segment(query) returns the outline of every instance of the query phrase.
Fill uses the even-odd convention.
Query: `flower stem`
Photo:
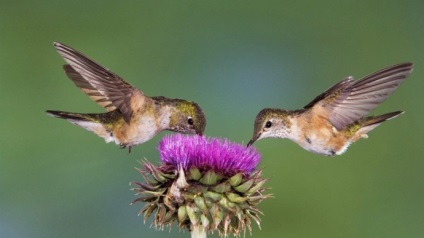
[[[206,238],[207,236],[206,230],[205,229],[202,225],[198,224],[197,225],[193,225],[192,228],[191,234],[191,238]]]

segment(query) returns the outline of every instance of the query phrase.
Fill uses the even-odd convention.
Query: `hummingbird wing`
[[[341,90],[349,85],[354,79],[354,78],[350,76],[346,78],[332,86],[324,92],[323,93],[319,95],[304,107],[305,109],[313,107],[314,105],[322,100],[335,93]]]
[[[305,108],[316,107],[322,107],[329,112],[329,119],[334,126],[339,130],[343,130],[342,129],[363,117],[376,107],[397,89],[400,85],[409,75],[412,71],[413,63],[404,63],[400,64],[394,65],[371,74],[359,80],[354,81],[352,76],[338,83],[309,103]]]
[[[63,57],[68,64],[64,66],[65,73],[75,84],[77,86],[93,100],[108,111],[112,111],[118,109],[124,116],[125,121],[129,123],[133,110],[131,104],[132,96],[141,97],[134,100],[144,100],[144,94],[139,90],[123,80],[121,77],[112,72],[108,69],[98,64],[79,52],[65,45],[55,42],[54,45],[59,54]]]

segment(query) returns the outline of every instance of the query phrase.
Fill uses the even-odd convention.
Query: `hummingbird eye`
[[[190,117],[188,119],[188,123],[189,125],[193,125],[194,123],[193,119]]]
[[[265,128],[270,128],[272,126],[272,122],[271,121],[267,121],[265,125]]]

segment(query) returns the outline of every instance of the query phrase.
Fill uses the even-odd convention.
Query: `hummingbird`
[[[401,63],[383,69],[357,80],[350,76],[337,83],[315,98],[302,109],[296,110],[289,110],[266,108],[260,111],[255,119],[253,136],[247,146],[251,145],[256,141],[263,138],[287,138],[296,143],[306,150],[322,155],[328,156],[341,155],[346,151],[349,145],[361,138],[368,138],[367,133],[374,129],[383,122],[396,117],[405,112],[397,111],[375,116],[366,116],[370,111],[376,107],[391,95],[409,75],[413,69],[413,63]]]
[[[107,143],[114,142],[122,148],[128,148],[130,153],[132,147],[150,140],[160,132],[166,130],[183,133],[203,135],[206,124],[205,114],[197,103],[180,99],[172,99],[161,96],[151,97],[146,96],[143,92],[123,80],[121,77],[72,48],[63,44],[55,42],[54,47],[67,63],[62,67],[70,80],[94,101],[104,108],[108,112],[102,113],[78,113],[49,110],[46,111],[48,115],[59,118],[65,119],[74,124],[94,133],[100,137],[104,138]]]

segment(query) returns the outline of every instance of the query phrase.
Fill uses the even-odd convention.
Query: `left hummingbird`
[[[77,113],[49,110],[45,111],[51,116],[65,119],[74,124],[94,133],[103,138],[107,143],[113,141],[122,148],[128,147],[131,152],[131,147],[145,142],[151,139],[160,132],[166,130],[182,133],[186,133],[202,135],[204,132],[206,124],[206,119],[204,113],[198,104],[194,102],[181,99],[170,99],[162,96],[152,97],[145,96],[143,92],[126,82],[119,76],[108,69],[98,64],[84,55],[72,48],[63,44],[55,42],[54,47],[67,63],[63,67],[66,74],[74,83],[78,87],[94,101],[107,110],[107,113]]]

